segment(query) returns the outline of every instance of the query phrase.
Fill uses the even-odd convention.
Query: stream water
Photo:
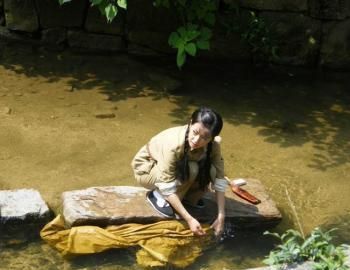
[[[52,52],[27,46],[0,45],[0,189],[33,188],[38,189],[56,214],[60,211],[61,193],[66,190],[81,189],[92,186],[119,185],[136,185],[131,172],[130,162],[134,154],[152,136],[166,127],[185,124],[191,111],[199,105],[211,106],[221,113],[224,119],[223,140],[223,152],[227,175],[233,178],[239,177],[256,178],[261,180],[283,215],[283,221],[273,231],[283,232],[290,228],[301,230],[307,235],[317,225],[325,229],[338,228],[335,234],[337,243],[350,243],[350,187],[349,183],[350,167],[350,111],[349,74],[278,67],[273,68],[253,69],[249,65],[193,60],[180,72],[175,67],[175,63],[161,58],[138,58],[122,55],[95,55],[66,52]],[[8,246],[0,245],[0,269],[138,269],[133,250],[113,250],[100,254],[64,260],[57,252],[38,239],[26,243]],[[190,269],[241,269],[263,265],[261,261],[273,246],[273,240],[259,232],[244,231],[236,233],[235,237],[207,251]]]

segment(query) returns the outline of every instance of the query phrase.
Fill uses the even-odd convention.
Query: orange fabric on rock
[[[73,227],[69,229],[65,228],[63,217],[59,215],[44,227],[40,233],[41,237],[50,245],[59,250],[62,255],[85,254],[99,253],[112,248],[125,248],[133,246],[140,246],[141,248],[136,254],[138,263],[143,266],[163,266],[170,264],[179,267],[185,267],[193,263],[196,258],[201,255],[203,249],[208,246],[213,238],[213,232],[208,225],[203,225],[203,229],[208,233],[202,237],[194,236],[186,224],[177,220],[171,220],[161,221],[150,224],[140,224],[132,223],[120,225],[114,225],[103,228],[95,226],[81,226]]]

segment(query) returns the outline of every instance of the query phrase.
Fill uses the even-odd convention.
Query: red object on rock
[[[234,193],[243,199],[253,204],[259,204],[261,201],[257,198],[244,189],[243,189],[238,186],[231,184],[231,189],[233,193]]]

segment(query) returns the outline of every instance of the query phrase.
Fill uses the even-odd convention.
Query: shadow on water
[[[322,171],[350,161],[350,142],[348,138],[348,128],[350,121],[350,96],[346,85],[350,85],[347,74],[337,74],[329,72],[313,72],[305,70],[279,67],[254,70],[244,65],[215,63],[202,63],[198,60],[188,64],[183,72],[178,71],[172,61],[157,58],[147,59],[121,55],[91,55],[48,52],[42,49],[18,46],[16,50],[3,44],[0,57],[2,66],[17,73],[32,77],[44,77],[49,82],[54,82],[69,76],[68,83],[75,92],[97,88],[112,102],[150,95],[154,99],[170,99],[176,104],[176,108],[168,113],[174,118],[174,124],[183,124],[194,106],[205,104],[213,107],[220,111],[226,121],[235,125],[248,125],[259,128],[259,134],[269,143],[277,144],[281,147],[301,146],[307,143],[313,143],[313,158],[308,166]],[[175,85],[168,91],[168,85],[173,83],[181,81],[181,86]]]

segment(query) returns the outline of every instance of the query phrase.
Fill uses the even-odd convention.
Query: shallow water
[[[318,225],[326,229],[333,227],[339,228],[336,241],[350,243],[349,223],[350,219],[350,188],[348,184],[350,171],[350,115],[349,74],[280,68],[254,70],[244,65],[201,62],[190,63],[183,72],[176,71],[174,63],[161,59],[138,59],[121,55],[94,55],[50,52],[37,48],[0,45],[0,189],[37,188],[56,213],[60,211],[60,196],[63,191],[103,185],[135,185],[129,164],[134,154],[148,139],[159,131],[168,127],[185,123],[191,111],[199,105],[211,106],[218,110],[224,118],[223,141],[223,151],[227,175],[233,178],[248,177],[260,179],[283,214],[283,221],[275,230],[281,232],[289,228],[301,229],[306,234]],[[113,251],[91,256],[85,256],[65,261],[57,252],[39,240],[29,243],[0,249],[1,269],[139,269],[135,261],[133,250]],[[240,269],[262,265],[261,260],[271,249],[273,242],[259,232],[236,232],[236,237],[208,251],[190,269]],[[114,113],[116,117],[101,119],[95,115]],[[179,81],[182,85],[175,90],[171,90]]]

